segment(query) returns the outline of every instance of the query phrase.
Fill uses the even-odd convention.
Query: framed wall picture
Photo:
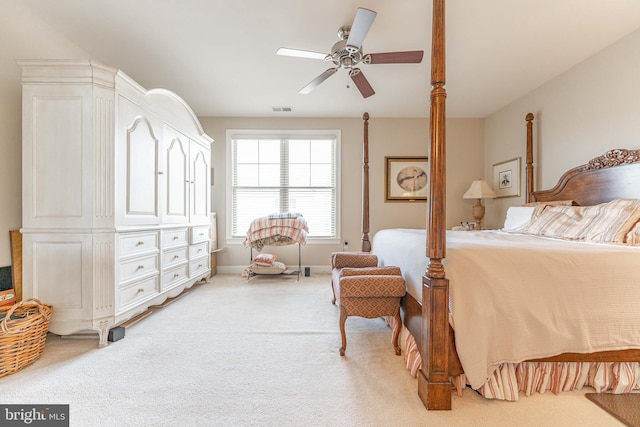
[[[415,156],[403,157],[395,157],[385,156],[385,202],[425,202],[427,198],[428,186],[428,161],[427,157],[419,157]]]
[[[519,157],[501,163],[493,164],[493,188],[497,198],[516,196],[520,196],[520,164],[521,158]]]

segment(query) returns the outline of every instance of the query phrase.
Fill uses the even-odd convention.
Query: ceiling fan
[[[337,32],[341,40],[333,45],[330,54],[312,51],[287,48],[279,48],[276,53],[280,55],[324,60],[333,62],[335,68],[329,68],[300,90],[299,94],[308,94],[323,82],[333,75],[341,68],[346,69],[349,75],[364,98],[371,97],[375,92],[361,70],[355,66],[360,63],[369,64],[414,63],[421,63],[424,51],[410,51],[364,54],[362,48],[362,43],[372,25],[377,13],[368,9],[358,8],[352,26],[341,26]]]

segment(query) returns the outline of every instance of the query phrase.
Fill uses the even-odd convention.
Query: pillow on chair
[[[378,259],[377,256],[364,252],[334,252],[332,255],[332,267],[337,268],[350,267],[354,268],[371,267],[376,267],[378,263]]]

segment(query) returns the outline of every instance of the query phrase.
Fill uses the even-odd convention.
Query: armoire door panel
[[[128,184],[127,199],[127,215],[140,215],[157,216],[157,200],[158,196],[157,183],[157,151],[158,141],[148,120],[142,117],[137,117],[127,131],[126,140],[128,164],[127,169],[127,180]]]
[[[164,156],[165,162],[164,166],[165,188],[162,218],[164,223],[187,223],[189,219],[189,138],[169,126],[165,126],[163,135],[164,145]]]
[[[121,207],[122,223],[127,225],[160,224],[160,187],[159,170],[160,140],[162,133],[162,124],[151,114],[142,110],[125,98],[119,98],[120,120],[116,137],[119,141],[119,147],[124,159],[120,167],[119,179],[122,184],[119,188],[124,191],[124,203]]]
[[[210,184],[210,152],[194,141],[192,141],[190,146],[191,168],[191,181],[190,204],[191,208],[190,213],[190,221],[194,223],[207,223],[210,221],[209,214],[210,204],[209,200],[210,194],[209,190]]]

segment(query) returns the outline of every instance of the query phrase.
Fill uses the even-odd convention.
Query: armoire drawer
[[[195,226],[191,228],[191,238],[190,242],[193,244],[208,241],[210,237],[209,232],[211,226]]]
[[[120,247],[120,257],[123,258],[140,254],[151,251],[158,251],[159,246],[158,243],[158,232],[133,233],[122,234],[119,241]]]
[[[197,275],[204,272],[210,268],[210,263],[209,256],[205,256],[207,257],[199,258],[190,262],[189,267],[189,273],[192,278]]]
[[[168,289],[188,279],[188,266],[189,265],[185,264],[176,268],[169,269],[162,274],[162,290]]]
[[[157,274],[159,270],[158,259],[158,255],[156,254],[146,256],[126,261],[120,263],[120,283],[125,283],[135,279],[136,278],[152,274]]]
[[[163,270],[173,267],[182,263],[186,264],[188,260],[188,249],[185,245],[185,247],[164,251],[162,255],[162,266]]]
[[[137,281],[119,289],[119,311],[124,308],[137,302],[144,299],[151,298],[159,293],[159,276],[157,275],[138,281]]]
[[[209,253],[208,246],[208,242],[204,242],[202,243],[191,245],[189,247],[189,259],[193,259],[201,257],[206,255]]]
[[[188,228],[183,228],[179,229],[162,230],[162,247],[165,248],[182,245],[186,245],[188,242]]]

